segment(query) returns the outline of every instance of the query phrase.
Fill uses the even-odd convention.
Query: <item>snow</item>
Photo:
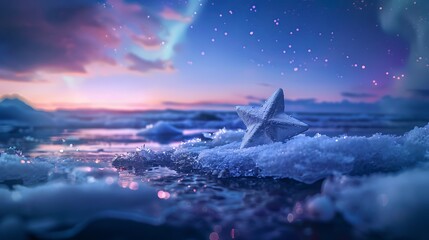
[[[299,135],[284,143],[276,143],[240,149],[240,142],[245,132],[241,131],[222,130],[214,134],[211,141],[203,141],[196,139],[186,142],[170,152],[150,152],[150,156],[143,155],[149,151],[143,151],[139,153],[141,157],[137,161],[135,156],[121,158],[121,161],[131,161],[137,165],[139,161],[144,165],[151,159],[155,159],[168,167],[186,166],[198,171],[223,177],[239,177],[246,176],[288,178],[310,184],[334,175],[353,175],[358,176],[381,172],[394,172],[413,167],[420,163],[429,162],[429,125],[421,128],[416,128],[401,136],[397,136],[376,134],[370,137],[356,136],[348,136],[330,137],[318,134],[314,136]]]
[[[137,188],[130,189],[121,187],[116,184],[107,184],[103,181],[97,181],[92,183],[78,184],[70,184],[62,182],[50,182],[46,184],[29,188],[21,186],[17,186],[14,190],[0,188],[0,216],[4,216],[0,221],[0,237],[9,237],[3,239],[18,239],[22,235],[25,230],[37,235],[46,234],[55,230],[60,226],[80,224],[75,230],[78,231],[98,218],[105,219],[109,219],[113,218],[120,219],[135,219],[136,215],[146,223],[155,224],[163,222],[165,211],[169,205],[168,201],[159,199],[155,190],[142,184]]]
[[[332,220],[335,215],[335,208],[334,204],[331,200],[331,199],[326,196],[316,196],[307,202],[306,207],[306,217],[307,217],[313,220],[317,220],[326,222]]]
[[[429,188],[429,170],[426,166],[419,169],[412,169],[396,174],[378,174],[367,177],[341,177],[325,180],[322,190],[322,195],[311,198],[306,204],[308,217],[314,220],[330,220],[334,217],[333,209],[340,214],[357,229],[365,233],[373,232],[378,233],[382,233],[389,238],[402,239],[426,239],[429,219],[429,193],[425,190]]]
[[[330,137],[322,135],[309,136],[299,135],[284,143],[276,143],[240,149],[240,139],[245,133],[241,131],[229,131],[223,130],[214,134],[213,141],[190,141],[178,147],[172,154],[172,159],[176,159],[185,154],[195,156],[191,160],[194,168],[221,176],[235,177],[250,176],[284,178],[289,178],[309,184],[333,175],[345,174],[354,175],[362,175],[380,172],[393,172],[412,167],[429,160],[429,125],[421,128],[416,128],[401,136],[396,136],[376,134],[370,137],[354,136],[348,136]]]
[[[186,141],[171,149],[163,148],[163,152],[142,148],[134,153],[116,158],[112,165],[129,167],[135,174],[150,167],[157,167],[166,175],[189,173],[211,175],[221,178],[249,177],[290,179],[307,184],[324,181],[321,192],[302,202],[298,202],[300,211],[291,210],[291,221],[301,218],[324,222],[335,221],[339,215],[361,233],[378,233],[391,238],[401,238],[424,239],[429,225],[429,194],[424,190],[429,188],[429,125],[415,128],[401,135],[391,135],[375,134],[371,136],[355,136],[297,135],[285,141],[239,149],[245,134],[244,130],[230,130],[243,127],[235,113],[207,112],[192,111],[186,112],[171,111],[143,113],[108,113],[100,112],[72,114],[72,112],[58,112],[54,114],[37,111],[18,99],[0,102],[0,132],[14,131],[15,127],[34,127],[46,125],[83,127],[94,126],[112,127],[131,126],[141,128],[149,124],[154,124],[139,133],[142,137],[161,142],[179,141],[190,138],[181,129],[227,127],[216,132]],[[174,197],[167,201],[158,197],[158,189],[153,189],[141,181],[120,179],[117,170],[106,163],[93,163],[66,158],[44,157],[30,158],[16,152],[0,152],[0,235],[0,239],[25,239],[29,232],[43,239],[52,231],[66,226],[73,229],[72,235],[91,226],[98,219],[117,219],[135,220],[135,213],[142,217],[138,222],[153,224],[162,223]],[[326,115],[309,114],[300,116],[315,127],[336,126],[340,127],[357,126],[363,128],[385,126],[402,127],[403,122],[400,116],[350,115]]]
[[[22,156],[12,154],[2,153],[0,155],[0,182],[14,182],[26,185],[33,185],[38,183],[48,181],[49,173],[53,165],[47,162],[41,161],[37,161],[28,159]]]

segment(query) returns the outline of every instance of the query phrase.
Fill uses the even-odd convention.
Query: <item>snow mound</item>
[[[348,136],[330,137],[318,134],[313,137],[302,135],[297,136],[284,143],[277,143],[252,147],[245,149],[240,149],[240,144],[244,131],[230,131],[222,130],[212,135],[212,141],[202,141],[197,138],[184,143],[174,150],[167,152],[142,151],[133,155],[122,157],[121,162],[130,161],[138,167],[139,162],[144,165],[154,159],[166,166],[181,170],[198,171],[223,177],[239,177],[246,176],[288,178],[309,184],[333,175],[347,174],[356,176],[380,172],[393,172],[412,167],[429,160],[429,125],[421,128],[416,128],[401,136],[396,136],[376,134],[370,137],[356,136]]]
[[[429,225],[429,194],[424,189],[429,189],[429,170],[428,168],[410,170],[397,174],[374,175],[369,177],[352,178],[348,177],[341,177],[325,180],[322,191],[322,195],[314,197],[306,203],[306,208],[310,218],[317,220],[329,220],[333,218],[333,211],[339,212],[345,219],[359,230],[368,233],[382,233],[390,238],[407,239],[426,239]]]

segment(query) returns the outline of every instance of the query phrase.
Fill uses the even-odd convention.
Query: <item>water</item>
[[[68,184],[84,184],[102,179],[108,184],[116,185],[128,191],[134,191],[144,188],[154,189],[153,197],[157,199],[155,206],[159,207],[158,215],[162,215],[161,220],[157,222],[133,217],[137,206],[124,206],[121,210],[125,215],[115,214],[93,219],[91,215],[83,215],[67,223],[62,222],[34,231],[34,224],[24,232],[27,237],[31,235],[35,239],[85,239],[104,236],[103,239],[115,239],[117,233],[123,239],[152,237],[163,238],[194,239],[351,239],[359,237],[349,224],[339,216],[327,223],[310,221],[300,218],[304,202],[308,197],[320,193],[322,180],[310,185],[287,179],[259,178],[250,177],[244,178],[219,178],[199,172],[183,171],[179,169],[162,166],[152,166],[137,168],[124,164],[112,165],[113,159],[119,155],[138,151],[143,147],[162,152],[177,146],[179,141],[163,143],[150,140],[137,134],[143,129],[127,128],[93,128],[47,129],[29,129],[1,136],[1,147],[3,151],[12,146],[22,151],[24,156],[33,161],[49,160],[59,164],[54,168],[56,172],[40,185],[60,179]],[[365,120],[350,125],[350,118],[340,118],[328,118],[331,123],[335,119],[336,124],[318,124],[306,134],[313,135],[320,132],[329,135],[351,134],[367,136],[377,132],[400,134],[410,129],[413,123],[392,125],[381,122],[373,127]],[[185,130],[185,137],[215,131],[216,129],[194,127]],[[12,180],[1,184],[14,190],[14,185],[22,183]],[[157,201],[165,201],[171,205],[166,208],[160,207]],[[143,208],[146,203],[142,202],[136,209]],[[113,203],[120,205],[121,201]]]

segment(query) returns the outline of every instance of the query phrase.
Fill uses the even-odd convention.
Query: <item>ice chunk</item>
[[[53,166],[51,163],[43,161],[39,159],[29,159],[19,155],[14,154],[0,153],[0,183],[8,185],[22,184],[27,185],[31,185],[46,181],[47,181],[49,173]]]
[[[149,125],[142,131],[137,134],[140,136],[142,136],[150,140],[157,141],[157,142],[166,143],[174,141],[181,140],[180,138],[183,136],[183,132],[179,129],[166,122],[162,121],[160,121],[153,125]]]
[[[333,204],[338,212],[350,223],[359,230],[367,233],[374,232],[382,234],[390,238],[401,239],[423,239],[427,238],[429,217],[429,194],[425,190],[429,188],[429,169],[424,168],[422,169],[413,169],[397,174],[380,174],[367,177],[342,177],[330,179],[325,181],[322,192],[323,196],[318,196],[308,201],[306,205],[312,212],[331,212]],[[333,214],[315,216],[310,214],[310,218],[318,220],[324,220],[332,218]],[[322,198],[325,204],[319,204]]]

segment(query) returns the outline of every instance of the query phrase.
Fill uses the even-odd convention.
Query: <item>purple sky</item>
[[[19,94],[37,107],[46,109],[75,108],[151,109],[158,108],[213,108],[226,109],[235,104],[244,104],[265,98],[279,87],[284,88],[286,98],[290,100],[312,99],[316,102],[340,102],[346,100],[357,102],[376,102],[386,96],[417,99],[426,99],[429,95],[429,60],[428,55],[429,3],[425,1],[392,0],[372,1],[363,0],[335,1],[300,0],[282,1],[210,1],[108,0],[104,1],[76,0],[72,1],[60,0],[30,1],[19,0],[0,2],[0,95]]]

